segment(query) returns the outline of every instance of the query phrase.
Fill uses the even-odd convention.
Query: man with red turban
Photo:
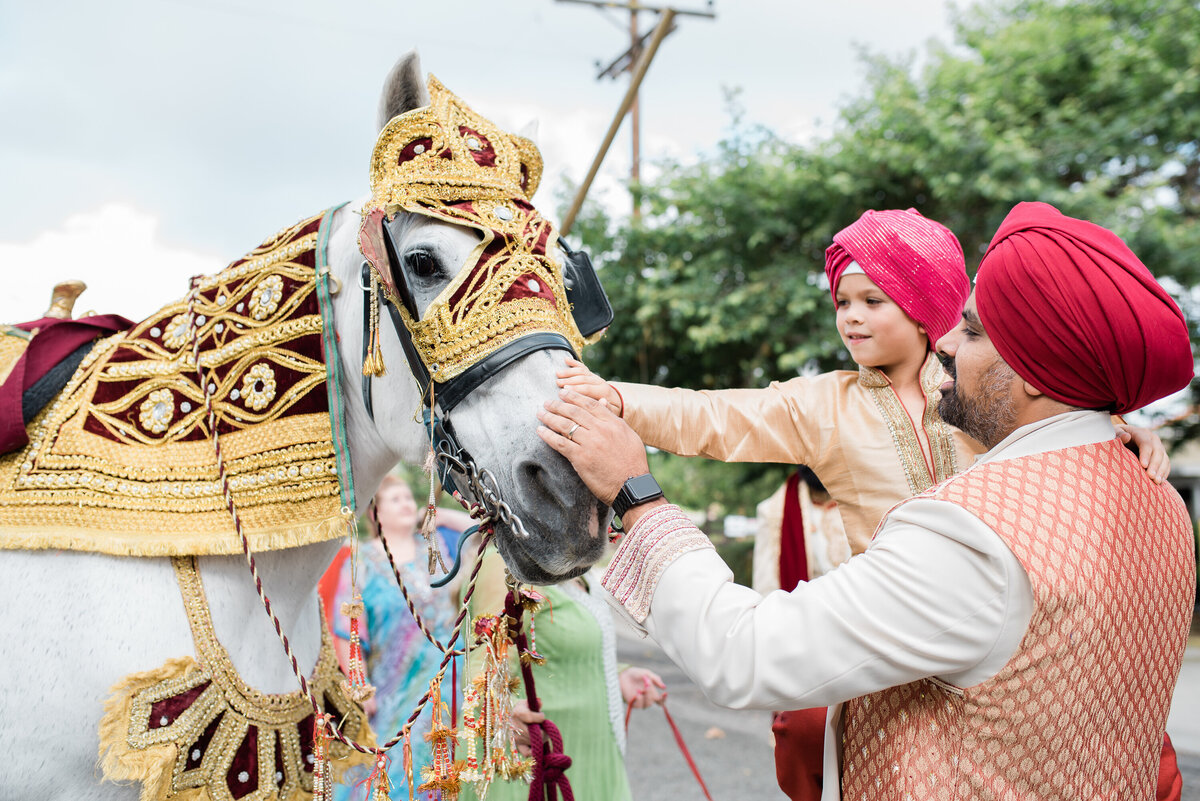
[[[1006,220],[988,251],[959,326],[937,343],[949,374],[939,412],[989,448],[970,468],[889,511],[866,551],[822,578],[764,597],[736,584],[706,537],[676,507],[646,491],[644,450],[636,434],[604,404],[568,389],[540,415],[542,438],[569,459],[599,499],[620,501],[627,533],[603,581],[620,613],[655,639],[714,701],[733,707],[792,708],[843,703],[829,715],[840,731],[826,741],[826,781],[824,798],[1143,798],[1153,796],[1165,723],[1187,638],[1196,585],[1192,527],[1183,503],[1169,486],[1155,483],[1116,438],[1108,411],[1127,411],[1184,388],[1193,376],[1187,328],[1177,307],[1120,239],[1096,225],[1065,217],[1045,204],[1021,204]]]

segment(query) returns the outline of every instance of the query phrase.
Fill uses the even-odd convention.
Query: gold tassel
[[[410,737],[410,729],[407,725],[404,729],[402,755],[403,753],[403,767],[405,774],[409,797],[409,801],[414,801],[414,783],[413,760]]]
[[[436,459],[433,459],[432,442],[430,454],[431,460],[429,473],[430,477],[430,484],[428,500],[420,532],[426,541],[428,552],[428,571],[432,577],[436,568],[440,568],[442,574],[450,572],[443,558],[438,542],[436,519],[437,505],[436,507],[437,486]],[[431,392],[433,391],[431,382]]]
[[[439,673],[430,683],[431,731],[424,736],[432,744],[433,762],[422,771],[424,781],[417,789],[422,792],[440,792],[442,801],[456,801],[461,791],[461,774],[465,764],[455,759],[454,746],[457,736],[454,728],[444,725],[443,714],[448,713],[447,705],[441,699],[441,685],[442,677]]]
[[[420,533],[426,540],[428,552],[428,570],[431,576],[435,573],[435,567],[442,574],[449,572],[439,546],[436,522],[436,505],[432,502],[426,507],[424,519]]]
[[[379,322],[380,318],[379,303],[379,281],[376,272],[371,269],[370,302],[370,308],[367,322],[368,332],[368,346],[367,355],[363,364],[362,371],[364,376],[380,377],[386,374],[386,370],[382,354],[379,337]]]
[[[509,659],[511,641],[508,636],[506,615],[480,615],[473,620],[474,640],[482,654],[482,663],[475,677],[464,690],[463,723],[465,733],[458,737],[463,741],[466,759],[457,763],[458,780],[472,783],[478,796],[483,797],[496,779],[530,781],[533,760],[520,756],[516,746],[514,731],[510,724],[514,694],[520,687],[520,679],[512,674]]]
[[[369,797],[370,801],[389,801],[391,790],[390,778],[387,772],[387,758],[381,750],[377,755],[374,772],[368,777]]]

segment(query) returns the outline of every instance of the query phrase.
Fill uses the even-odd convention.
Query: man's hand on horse
[[[558,400],[548,401],[538,415],[539,422],[538,435],[549,445],[569,460],[579,476],[598,499],[610,506],[626,480],[649,472],[644,446],[637,434],[602,401],[586,396],[570,388],[562,388]]]
[[[572,389],[587,397],[606,402],[610,408],[619,416],[623,416],[623,405],[621,396],[609,383],[594,373],[583,363],[571,357],[567,357],[566,361],[567,367],[556,373],[558,386]]]

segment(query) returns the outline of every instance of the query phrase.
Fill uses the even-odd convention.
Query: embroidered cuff
[[[656,586],[663,571],[676,559],[684,553],[713,547],[711,541],[699,530],[678,506],[667,504],[655,508],[642,517],[624,537],[602,580],[602,584],[622,605],[637,623],[642,624],[648,615]]]

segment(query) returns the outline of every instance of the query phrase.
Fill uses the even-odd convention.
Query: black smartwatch
[[[612,508],[618,519],[623,517],[626,512],[633,507],[646,502],[663,496],[663,492],[654,478],[649,472],[626,480],[612,503]]]

